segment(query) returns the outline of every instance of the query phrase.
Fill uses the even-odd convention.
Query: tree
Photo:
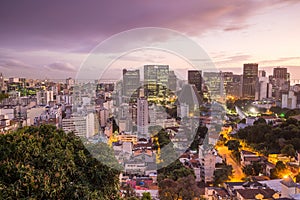
[[[248,176],[253,176],[254,175],[254,171],[252,165],[247,165],[243,167],[243,172]]]
[[[197,151],[199,150],[199,146],[201,141],[201,139],[205,138],[206,135],[208,131],[207,127],[203,126],[199,126],[197,129],[195,136],[192,143],[191,142],[190,148],[191,150],[195,150]]]
[[[71,133],[67,134],[53,126],[43,125],[39,127],[27,127],[10,134],[0,135],[0,189],[1,199],[97,199],[116,199],[118,196],[118,178],[119,172],[102,164],[88,152],[80,138]]]
[[[300,183],[300,173],[299,173],[295,176],[296,182],[296,183]]]
[[[214,171],[214,185],[217,186],[225,182],[226,181],[228,181],[230,176],[232,176],[233,172],[233,169],[231,165],[221,164],[223,165],[219,167],[219,168]]]
[[[296,152],[292,144],[287,144],[289,145],[285,145],[283,149],[282,148],[281,153],[285,155],[291,157],[289,158],[295,157]]]
[[[152,200],[151,195],[149,192],[144,192],[142,195],[142,196],[141,200]]]
[[[258,173],[261,173],[263,169],[262,164],[258,162],[255,162],[251,165],[247,165],[244,167],[243,168],[243,172],[248,176],[256,176],[260,174]]]
[[[124,196],[124,199],[127,200],[137,200],[139,199],[136,194],[136,193],[132,187],[128,184],[126,184],[123,188],[124,190],[124,194],[123,192]]]
[[[267,124],[266,120],[264,118],[261,118],[257,119],[254,123],[255,125],[260,124]]]
[[[278,161],[275,166],[275,168],[271,170],[271,174],[270,178],[273,179],[283,178],[286,174],[288,171],[286,166],[282,161]]]
[[[166,179],[161,182],[160,181],[159,189],[160,199],[163,200],[171,200],[178,199],[191,200],[195,198],[200,196],[200,192],[195,180],[195,178],[191,175],[186,177],[185,177],[178,179],[180,180],[175,181],[171,179]]]
[[[229,150],[234,151],[238,151],[239,149],[240,148],[241,148],[240,142],[237,140],[230,140],[224,145],[227,146]]]
[[[194,176],[194,172],[192,169],[185,167],[178,159],[169,165],[158,170],[158,182],[162,181],[165,179],[171,179],[175,181],[176,181],[181,178],[186,177],[191,175]]]

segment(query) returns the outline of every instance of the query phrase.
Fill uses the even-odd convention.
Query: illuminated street
[[[230,180],[230,182],[241,182],[242,180],[245,176],[245,174],[243,173],[241,165],[236,163],[234,159],[233,159],[231,155],[231,151],[225,146],[223,145],[219,145],[221,146],[217,146],[216,148],[220,155],[221,155],[228,165],[232,165],[233,169],[233,175]]]

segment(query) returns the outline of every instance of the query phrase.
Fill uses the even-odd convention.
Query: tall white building
[[[139,98],[137,102],[137,127],[138,133],[142,134],[143,135],[148,135],[149,117],[148,102],[145,98],[141,97],[143,98]]]
[[[201,180],[205,182],[206,183],[212,183],[214,180],[214,172],[216,168],[215,166],[216,162],[216,156],[217,154],[214,149],[203,149],[203,147],[200,147],[199,152],[199,160],[201,165],[200,170],[200,174]]]
[[[282,108],[284,108],[295,109],[297,105],[297,97],[296,97],[294,92],[292,91],[290,91],[287,93],[282,94]]]
[[[90,113],[85,116],[74,116],[68,119],[63,119],[62,122],[62,127],[65,132],[74,132],[77,136],[84,137],[91,137],[95,135],[96,133],[96,128],[95,117],[94,113]]]
[[[39,91],[36,93],[37,103],[39,105],[47,105],[49,102],[54,100],[53,97],[53,91],[47,91],[41,90],[43,91]]]
[[[96,130],[95,121],[95,117],[94,113],[88,113],[86,117],[86,137],[89,137],[87,138],[94,136],[95,134],[95,128]]]
[[[269,83],[269,77],[266,76],[266,72],[263,70],[259,70],[259,74],[256,88],[255,93],[255,100],[261,100],[269,98],[273,97],[272,96],[272,85],[273,84]]]

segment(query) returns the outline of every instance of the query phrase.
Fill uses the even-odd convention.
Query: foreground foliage
[[[82,143],[81,139],[73,134],[66,134],[61,130],[57,130],[56,127],[44,125],[38,128],[36,127],[29,127],[22,129],[10,134],[0,136],[0,199],[116,199],[118,195],[118,171],[110,168],[102,164],[92,156]],[[97,144],[92,147],[97,150]],[[104,148],[102,144],[101,148]]]

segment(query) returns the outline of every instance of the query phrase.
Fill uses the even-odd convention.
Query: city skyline
[[[299,1],[282,1],[278,0],[270,2],[255,1],[243,2],[233,0],[228,2],[195,1],[189,4],[181,1],[171,5],[168,1],[158,3],[142,3],[138,1],[126,2],[127,7],[121,2],[115,3],[91,2],[91,4],[80,2],[69,4],[69,2],[62,3],[57,1],[39,3],[34,1],[25,3],[13,1],[2,2],[0,7],[1,15],[0,22],[1,26],[0,39],[1,44],[0,53],[0,71],[9,76],[22,76],[36,78],[56,78],[75,77],[80,66],[91,50],[102,41],[113,35],[133,28],[148,27],[159,27],[172,29],[181,32],[195,41],[205,50],[218,69],[222,71],[232,71],[236,73],[241,73],[243,63],[258,63],[261,69],[280,66],[288,68],[291,72],[291,79],[300,79],[299,73],[299,40],[296,39],[300,32],[296,20],[289,20],[299,18]],[[112,54],[117,51],[121,51],[123,46],[129,44],[121,44],[117,46],[111,46],[106,50]],[[166,35],[160,38],[149,38],[150,41],[165,42],[171,37]],[[179,70],[185,70],[186,66],[174,66]],[[68,10],[63,9],[64,4],[68,6]],[[138,58],[132,57],[133,62]],[[127,68],[127,64],[121,68]],[[164,64],[158,61],[157,64]],[[163,15],[159,15],[162,11]]]

